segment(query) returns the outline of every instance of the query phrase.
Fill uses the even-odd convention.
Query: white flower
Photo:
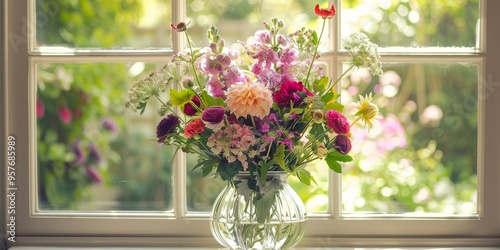
[[[348,38],[344,39],[344,48],[348,50],[349,54],[352,58],[352,62],[354,66],[361,68],[368,68],[372,75],[376,75],[380,76],[383,72],[381,66],[381,58],[379,54],[377,45],[369,41],[368,37],[363,33],[352,33]]]

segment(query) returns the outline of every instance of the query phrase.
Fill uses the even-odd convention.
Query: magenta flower
[[[201,117],[207,127],[213,129],[217,128],[224,120],[224,108],[219,106],[213,106],[204,110]]]
[[[303,86],[302,82],[289,81],[281,84],[279,89],[273,93],[273,99],[278,105],[283,106],[288,106],[292,101],[294,104],[294,108],[300,105],[303,99],[307,96],[312,96],[313,94],[307,89]]]
[[[169,134],[173,132],[179,123],[179,118],[173,114],[169,114],[166,118],[163,118],[157,126],[156,136],[158,140],[156,141],[159,143],[163,143]]]
[[[69,108],[65,106],[58,108],[58,115],[61,121],[65,124],[69,124],[71,122],[72,116],[71,112]]]
[[[326,121],[326,125],[332,129],[335,133],[340,134],[349,134],[350,130],[350,125],[347,120],[347,119],[343,114],[336,110],[328,110],[325,115]]]
[[[71,150],[75,156],[75,160],[70,164],[71,167],[78,166],[82,165],[86,160],[86,156],[82,148],[81,143],[80,141],[76,141],[72,144],[71,149]]]
[[[102,176],[97,169],[91,166],[87,166],[89,167],[86,167],[86,173],[91,182],[96,183],[101,183],[103,182],[103,178]]]
[[[336,150],[337,151],[342,154],[348,154],[351,150],[351,142],[349,138],[345,135],[344,134],[340,134],[336,136],[334,140],[334,147]]]
[[[186,115],[190,116],[194,116],[197,112],[197,109],[194,107],[193,107],[191,103],[186,103],[184,106],[183,111]],[[192,102],[196,104],[196,106],[200,107],[200,101],[197,96],[194,96],[191,100]]]
[[[102,157],[100,152],[98,146],[93,143],[88,143],[88,146],[89,158],[94,161],[98,163],[100,163],[102,161]]]
[[[37,118],[42,118],[44,115],[45,111],[45,107],[41,99],[38,96],[36,106],[37,115]]]

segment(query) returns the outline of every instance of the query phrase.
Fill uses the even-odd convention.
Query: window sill
[[[295,250],[308,250],[319,249],[342,250],[500,250],[500,247],[458,247],[446,248],[424,247],[407,247],[399,248],[395,247],[385,248],[377,248],[355,247],[335,247],[317,248],[315,247],[311,248],[307,247],[305,248],[295,248]],[[47,247],[25,246],[15,246],[8,249],[11,250],[162,250],[179,249],[179,247],[150,248],[138,247],[129,247],[125,248],[121,247],[105,247],[101,248],[91,247]],[[186,248],[182,248],[180,249],[193,250],[222,250],[226,248],[208,248],[188,247]]]

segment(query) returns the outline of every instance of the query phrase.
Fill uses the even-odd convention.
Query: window
[[[222,5],[216,1],[173,1],[150,0],[141,7],[124,0],[117,11],[116,1],[105,1],[93,7],[94,1],[12,0],[3,2],[4,12],[5,90],[2,94],[5,101],[5,139],[15,138],[16,163],[14,171],[4,162],[6,171],[15,172],[15,184],[5,183],[7,188],[16,187],[16,244],[85,244],[103,236],[109,244],[216,246],[211,236],[206,213],[221,184],[209,182],[189,172],[190,161],[181,155],[172,159],[172,151],[162,149],[161,154],[148,152],[147,131],[157,123],[124,111],[118,101],[126,93],[126,84],[169,61],[173,52],[183,49],[185,42],[177,33],[171,33],[167,24],[189,19],[203,30],[203,25],[224,19],[231,20],[228,30],[245,20],[252,24],[272,15],[283,15],[275,5],[280,1],[241,1],[236,5]],[[383,122],[391,131],[372,131],[375,138],[360,143],[354,151],[360,161],[346,167],[342,176],[331,173],[325,178],[308,205],[311,212],[307,234],[302,245],[324,247],[338,245],[422,245],[445,246],[500,245],[500,203],[495,190],[499,190],[498,149],[500,145],[499,119],[495,108],[499,105],[498,43],[500,38],[493,25],[500,22],[493,11],[500,8],[497,1],[472,0],[463,8],[453,1],[402,1],[331,1],[339,10],[336,18],[331,21],[321,60],[328,68],[329,74],[339,76],[349,66],[347,53],[342,49],[341,38],[360,29],[381,46],[385,73],[382,78],[368,78],[362,70],[355,71],[343,79],[342,90],[345,96],[364,94],[374,88],[386,114]],[[308,23],[307,10],[311,15],[314,5],[307,1],[293,1],[287,23],[300,27]],[[66,171],[68,162],[78,162],[79,151],[88,155],[88,163],[78,171]],[[132,125],[121,137],[114,134],[114,123]],[[92,181],[110,181],[114,189],[87,184]],[[79,198],[91,191],[99,195],[89,202]],[[68,174],[73,182],[61,182],[56,179]],[[412,130],[413,137],[407,138],[400,132]],[[145,18],[139,18],[141,11],[151,13]],[[125,30],[117,23],[125,23],[131,30]],[[129,166],[113,170],[113,164]],[[198,43],[204,32],[192,39]],[[51,172],[44,168],[50,159]],[[40,109],[39,100],[43,100],[44,112]]]

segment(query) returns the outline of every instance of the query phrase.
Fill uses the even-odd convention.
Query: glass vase
[[[287,249],[297,244],[305,233],[306,215],[304,204],[297,194],[286,181],[288,176],[287,172],[268,172],[266,183],[261,183],[259,176],[257,180],[258,192],[250,189],[248,183],[250,179],[250,173],[244,172],[235,176],[231,182],[221,192],[214,203],[210,220],[211,231],[217,241],[222,245],[231,249]]]

